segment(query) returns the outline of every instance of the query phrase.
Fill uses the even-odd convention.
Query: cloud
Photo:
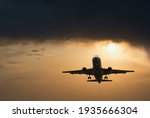
[[[21,61],[8,61],[9,64],[16,64],[23,63]]]
[[[30,53],[26,55],[29,56],[45,56],[43,54],[37,53],[31,53],[33,54]]]
[[[39,52],[41,51],[37,49],[33,49],[32,52]]]
[[[0,68],[3,68],[4,67],[1,63],[0,66]]]
[[[42,48],[40,49],[35,49],[31,50],[31,53],[28,53],[27,56],[44,56],[44,54],[40,53],[46,49]],[[38,57],[37,59],[39,59]]]
[[[1,59],[3,59],[3,58],[5,59],[8,58],[6,59],[11,58],[17,56],[24,55],[26,53],[23,51],[16,51],[12,52],[14,51],[4,50],[4,53],[3,51],[4,54],[1,54]]]
[[[50,0],[52,1],[46,0],[2,0],[0,6],[0,37],[3,38],[3,44],[7,43],[13,43],[13,39],[18,42],[22,40],[32,39],[34,41],[38,41],[42,42],[44,40],[53,40],[60,41],[68,39],[72,39],[74,40],[81,39],[86,40],[84,39],[98,40],[107,39],[111,39],[114,41],[126,41],[134,45],[144,47],[148,51],[150,50],[149,46],[150,40],[149,41],[150,35],[150,18],[149,11],[150,13],[149,5],[149,1],[145,0],[141,1],[121,0],[120,1],[116,0],[107,0],[103,1],[97,0]]]

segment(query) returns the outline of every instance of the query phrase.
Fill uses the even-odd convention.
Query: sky
[[[122,0],[104,0],[106,1],[94,0],[47,0],[0,0],[0,79],[0,100],[150,100],[149,90],[150,82],[150,66],[149,62],[150,58],[150,49],[149,45],[150,41],[150,28],[149,1],[145,0],[140,1]],[[128,69],[135,70],[135,73],[131,73],[123,75],[109,75],[113,82],[100,84],[96,83],[90,83],[86,82],[88,76],[82,75],[75,75],[63,74],[62,71],[67,70],[82,69],[82,67],[90,68],[92,65],[91,60],[94,55],[98,55],[102,60],[102,66],[108,68],[110,66],[115,69]]]
[[[131,46],[125,42],[119,43],[115,43],[111,41],[103,41],[86,44],[83,42],[73,42],[68,41],[61,44],[57,44],[52,42],[42,43],[31,43],[31,41],[27,41],[26,43],[13,44],[8,46],[1,46],[0,49],[0,89],[0,100],[150,100],[149,90],[150,82],[149,76],[150,69],[149,58],[147,53],[144,49],[140,49],[136,47]],[[99,55],[102,61],[102,67],[106,68],[111,67],[114,69],[134,70],[136,72],[127,74],[115,75],[109,75],[109,79],[113,80],[113,82],[107,83],[91,83],[87,82],[87,75],[77,75],[65,74],[61,71],[67,70],[71,70],[82,69],[83,67],[90,68],[92,67],[92,56]],[[94,79],[93,75],[91,79]]]

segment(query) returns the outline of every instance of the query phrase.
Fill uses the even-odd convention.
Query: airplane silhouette
[[[124,74],[128,72],[135,72],[132,70],[124,70],[112,69],[112,67],[104,68],[102,68],[101,61],[101,59],[97,56],[96,56],[92,58],[93,68],[86,69],[88,68],[84,67],[83,66],[82,70],[77,70],[67,71],[63,71],[63,73],[78,74],[84,74],[88,75],[88,79],[90,79],[86,81],[91,82],[99,82],[97,83],[106,82],[110,82],[113,80],[109,80],[108,77],[109,74]],[[89,75],[94,75],[95,79],[93,80],[91,80],[91,76]],[[104,79],[103,77],[104,74]]]

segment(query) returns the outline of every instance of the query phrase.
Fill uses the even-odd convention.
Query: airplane
[[[106,82],[110,82],[113,80],[109,80],[108,77],[109,74],[124,74],[128,72],[134,72],[134,70],[124,70],[112,69],[112,67],[104,68],[102,68],[101,60],[100,57],[96,56],[95,55],[92,59],[92,61],[93,67],[88,69],[85,67],[82,68],[82,70],[75,70],[67,71],[63,71],[63,73],[78,74],[84,74],[88,75],[88,79],[87,82],[99,82],[97,83]],[[93,80],[91,80],[91,76],[89,75],[94,75],[95,79]],[[104,79],[103,77],[104,74]]]

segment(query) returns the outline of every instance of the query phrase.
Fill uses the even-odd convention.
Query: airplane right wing
[[[114,74],[120,74],[118,73],[122,74],[121,73],[123,74],[129,72],[135,72],[132,70],[117,70],[113,69],[111,73]]]
[[[128,72],[135,72],[132,70],[123,70],[113,69],[111,70],[103,68],[102,70],[103,74],[103,75],[110,74],[124,74]],[[110,71],[110,72],[109,73],[109,71]]]

